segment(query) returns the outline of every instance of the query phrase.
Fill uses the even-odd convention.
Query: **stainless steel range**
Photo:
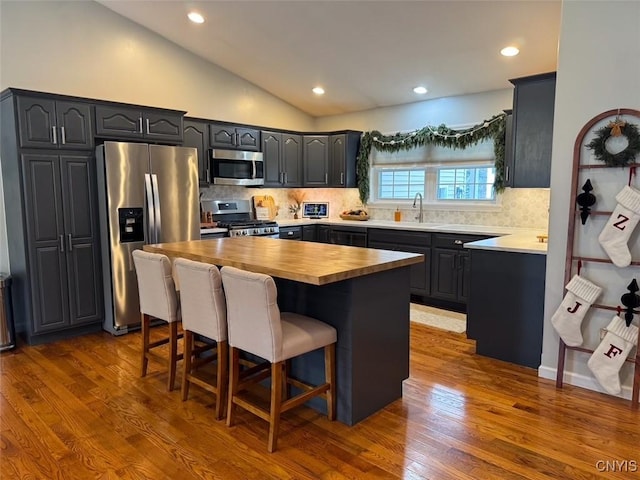
[[[264,236],[279,237],[279,229],[278,225],[275,221],[267,220],[256,220],[252,218],[251,200],[215,200],[207,202],[207,206],[211,208],[213,221],[217,222],[219,228],[227,228],[229,237],[244,236]]]

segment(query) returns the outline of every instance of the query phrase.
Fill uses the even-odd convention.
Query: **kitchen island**
[[[424,261],[424,256],[419,254],[306,242],[295,242],[263,237],[237,237],[150,245],[143,246],[145,251],[164,254],[172,258],[181,257],[222,266],[231,266],[273,276],[278,288],[278,303],[282,311],[292,311],[313,317],[332,325],[337,331],[336,366],[337,420],[352,426],[402,396],[402,382],[409,376],[409,308],[410,300],[409,277],[410,266]],[[324,377],[324,358],[320,349],[292,361],[291,375],[313,383],[320,383]],[[324,402],[315,398],[308,405],[324,412]]]

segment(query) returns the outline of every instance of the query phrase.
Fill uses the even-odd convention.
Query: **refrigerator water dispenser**
[[[143,213],[143,208],[118,208],[119,224],[120,243],[139,242],[144,242],[144,236]]]

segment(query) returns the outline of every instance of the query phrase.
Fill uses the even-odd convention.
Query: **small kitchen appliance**
[[[228,229],[228,237],[245,236],[266,236],[279,238],[279,226],[275,221],[269,220],[259,220],[253,219],[251,214],[252,210],[250,200],[205,200],[206,205],[208,210],[212,211],[212,220],[217,223],[217,228],[224,228]]]

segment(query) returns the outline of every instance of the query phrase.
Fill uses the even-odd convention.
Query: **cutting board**
[[[256,211],[256,219],[263,219],[274,220],[277,215],[277,209],[273,197],[266,195],[261,196],[253,196],[253,201],[254,207]]]

